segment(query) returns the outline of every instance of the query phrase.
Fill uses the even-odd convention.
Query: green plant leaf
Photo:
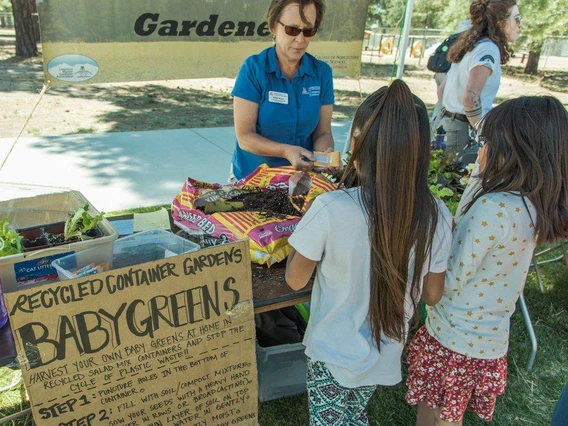
[[[7,218],[0,219],[0,256],[7,256],[15,254],[22,253],[23,251],[22,241],[23,237],[20,235],[11,227]]]
[[[79,208],[74,212],[70,212],[66,221],[64,229],[64,237],[66,241],[74,237],[76,237],[82,240],[91,239],[86,233],[90,230],[95,228],[103,219],[103,215],[101,214],[93,216],[88,212],[89,205],[87,204],[83,207]]]

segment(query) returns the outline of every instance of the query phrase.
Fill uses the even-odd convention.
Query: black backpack
[[[433,55],[430,56],[427,63],[427,68],[431,71],[438,73],[445,73],[451,68],[451,63],[447,60],[446,56],[449,49],[451,47],[461,34],[462,33],[453,34],[443,41],[436,49]]]

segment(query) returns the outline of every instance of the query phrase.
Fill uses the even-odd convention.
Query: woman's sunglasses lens
[[[284,29],[285,29],[285,33],[290,36],[294,36],[294,37],[300,34],[301,30],[298,28],[289,26],[285,26]]]
[[[317,30],[316,28],[304,29],[302,30],[296,27],[289,26],[285,25],[284,28],[287,35],[294,37],[298,35],[302,32],[303,32],[304,37],[312,37],[316,34]]]
[[[308,37],[306,38],[312,37],[316,34],[317,30],[316,28],[312,28],[308,29],[304,29],[303,32],[304,37]]]

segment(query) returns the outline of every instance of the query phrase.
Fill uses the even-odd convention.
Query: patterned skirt
[[[409,365],[408,376],[406,383],[408,387],[406,399],[411,406],[423,402],[430,408],[442,408],[440,419],[449,422],[456,422],[462,419],[466,409],[477,413],[483,420],[488,421],[492,420],[497,395],[503,394],[506,386],[507,368],[507,361],[506,356],[495,359],[482,359],[470,357],[453,351],[443,346],[433,337],[429,335],[427,329],[423,326],[416,334],[409,344],[407,361]]]

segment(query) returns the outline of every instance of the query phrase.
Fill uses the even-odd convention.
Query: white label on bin
[[[54,260],[67,256],[76,252],[68,252],[59,254],[21,262],[14,264],[14,270],[18,288],[34,284],[46,282],[55,281],[59,278],[56,270],[52,264]]]

